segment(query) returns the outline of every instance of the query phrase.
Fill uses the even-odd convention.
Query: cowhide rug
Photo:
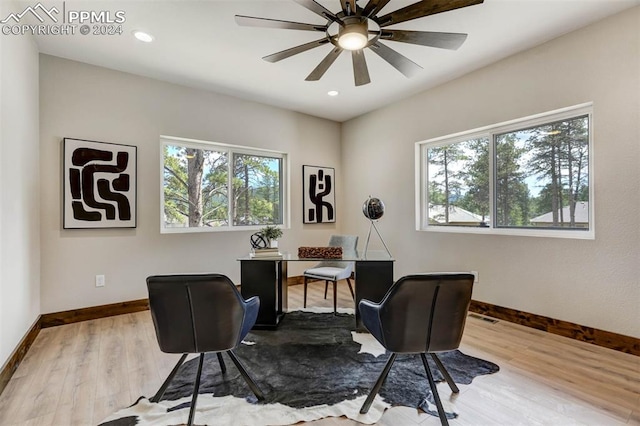
[[[333,416],[344,416],[362,423],[372,424],[378,421],[387,408],[400,405],[418,408],[437,417],[437,412],[420,357],[416,355],[399,355],[367,415],[359,415],[359,409],[388,359],[383,348],[367,333],[354,333],[355,321],[353,315],[295,311],[287,314],[276,331],[252,331],[235,351],[265,395],[266,401],[258,402],[231,361],[224,355],[228,371],[223,377],[215,354],[206,354],[194,423],[198,425],[285,425]],[[160,403],[151,403],[143,396],[133,405],[107,418],[101,426],[154,425],[174,425],[186,423],[197,365],[197,358],[184,363]],[[500,368],[493,363],[465,355],[458,350],[439,355],[456,383],[469,385],[474,377],[497,372]],[[428,356],[436,381],[444,380]],[[442,398],[450,418],[456,416],[446,398]],[[443,381],[441,394],[446,396],[449,391]]]

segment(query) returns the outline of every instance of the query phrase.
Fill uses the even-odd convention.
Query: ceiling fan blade
[[[485,0],[424,0],[397,10],[375,19],[378,24],[383,27],[435,14],[449,11],[474,5],[482,3]]]
[[[467,37],[467,34],[461,33],[431,32],[399,30],[383,30],[380,38],[389,41],[394,41],[433,47],[454,50],[458,49],[463,44]]]
[[[274,63],[292,56],[320,46],[330,42],[326,37],[321,39],[317,40],[282,51],[266,56],[262,58],[266,61]]]
[[[342,53],[343,49],[339,47],[335,47],[320,63],[309,75],[305,80],[308,81],[318,81],[326,72],[329,68],[335,61],[340,54]]]
[[[321,25],[302,23],[266,18],[255,17],[240,15],[235,15],[235,19],[238,24],[242,26],[265,27],[269,28],[286,29],[300,30],[319,31],[323,32],[327,30],[327,25]]]
[[[382,58],[407,77],[411,77],[420,72],[423,68],[403,55],[398,52],[379,42],[378,42],[370,46],[371,50]]]
[[[352,51],[352,58],[354,73],[355,85],[358,86],[364,85],[370,83],[370,78],[364,54],[364,49]]]
[[[365,7],[362,12],[362,16],[370,17],[375,15],[388,4],[390,0],[370,0]]]
[[[323,6],[318,3],[314,0],[294,0],[295,2],[317,14],[325,19],[341,23],[343,22],[334,14]]]
[[[341,0],[341,5],[344,12],[346,16],[353,15],[356,13],[357,9],[356,0]]]

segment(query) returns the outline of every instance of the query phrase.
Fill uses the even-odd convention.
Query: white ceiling
[[[305,78],[331,49],[326,45],[275,63],[264,62],[261,57],[320,38],[323,33],[238,26],[233,17],[238,14],[301,22],[324,24],[322,18],[290,0],[175,1],[80,1],[66,0],[66,10],[123,10],[126,14],[123,35],[103,36],[77,34],[72,36],[36,36],[40,52],[62,57],[277,106],[341,122],[435,86],[513,54],[532,47],[611,15],[640,4],[640,0],[486,0],[482,4],[405,22],[390,28],[428,31],[461,32],[470,35],[460,49],[453,51],[394,42],[386,43],[425,69],[409,80],[372,52],[365,52],[371,78],[371,84],[355,87],[350,56],[343,53],[319,82],[305,82]],[[154,43],[146,44],[132,38],[132,30],[145,30],[155,37]],[[416,1],[393,0],[384,8],[383,14]],[[319,0],[324,7],[336,12],[341,8],[339,0]],[[45,6],[61,5],[61,1],[41,0]],[[340,91],[339,97],[328,97],[328,90]],[[18,2],[22,7],[36,2]],[[358,4],[363,7],[367,1],[359,0]]]

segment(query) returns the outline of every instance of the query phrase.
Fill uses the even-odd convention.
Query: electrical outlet
[[[105,275],[96,275],[95,278],[95,286],[98,287],[104,287],[105,285]]]
[[[474,283],[478,283],[479,281],[479,276],[478,271],[471,271],[471,274],[473,274],[475,278],[474,279]]]

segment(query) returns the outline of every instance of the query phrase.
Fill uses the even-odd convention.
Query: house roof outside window
[[[479,225],[483,220],[482,216],[456,206],[449,206],[449,220],[448,224],[453,225]],[[429,222],[433,224],[446,224],[445,219],[445,205],[431,205],[429,208]],[[485,217],[484,222],[488,222],[490,217]]]
[[[576,226],[583,226],[588,227],[589,221],[589,202],[581,201],[576,203],[575,214],[575,220]],[[537,226],[549,226],[553,224],[553,216],[552,212],[549,212],[531,219],[531,223]],[[569,206],[567,206],[558,211],[558,217],[563,219],[563,223],[568,224],[570,220],[570,210]]]

